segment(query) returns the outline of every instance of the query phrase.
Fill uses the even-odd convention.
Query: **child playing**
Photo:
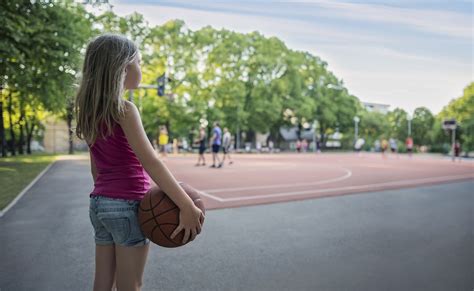
[[[95,234],[95,271],[94,290],[111,290],[114,285],[120,290],[140,290],[147,255],[149,247],[149,242],[141,231],[137,220],[138,206],[145,193],[150,189],[150,176],[180,209],[180,223],[172,235],[174,238],[179,232],[184,231],[183,243],[194,238],[201,231],[200,217],[202,212],[182,189],[164,164],[159,160],[144,131],[138,110],[134,104],[123,99],[124,90],[137,88],[141,80],[140,55],[136,45],[125,37],[119,35],[105,34],[94,39],[87,47],[82,74],[82,80],[77,94],[75,103],[78,137],[85,140],[89,146],[94,187],[90,197],[89,215]]]

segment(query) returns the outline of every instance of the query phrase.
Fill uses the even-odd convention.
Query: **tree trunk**
[[[73,134],[72,128],[73,110],[73,102],[71,98],[68,103],[67,110],[67,124],[68,128],[69,144],[69,154],[74,154]]]
[[[25,123],[27,140],[26,145],[27,149],[27,154],[31,154],[31,143],[34,130],[34,129],[36,125],[35,123],[36,123],[35,117],[32,117],[31,125],[25,117]]]
[[[7,109],[9,117],[10,135],[10,149],[12,156],[15,156],[16,155],[15,146],[15,136],[13,127],[12,116],[12,94],[10,91],[8,101],[8,107]]]
[[[327,137],[325,133],[326,129],[323,125],[320,125],[320,144],[322,149],[325,149],[326,147]]]
[[[1,155],[2,157],[6,157],[7,155],[7,146],[5,132],[3,114],[3,97],[0,92],[0,143]],[[0,90],[1,92],[1,87]]]
[[[24,142],[25,144],[24,132],[22,123],[21,122],[19,123],[20,133],[18,145],[18,153],[22,155],[24,154]]]
[[[20,100],[20,116],[18,124],[19,124],[20,133],[18,147],[18,153],[22,155],[24,154],[24,146],[25,142],[24,131],[23,122],[25,118],[25,113],[22,102]]]

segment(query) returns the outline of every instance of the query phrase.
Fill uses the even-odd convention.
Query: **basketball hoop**
[[[442,128],[445,130],[455,130],[457,128],[457,124],[455,119],[447,119],[449,120],[444,120],[442,124]]]

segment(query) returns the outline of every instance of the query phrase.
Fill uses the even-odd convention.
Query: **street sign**
[[[452,130],[456,129],[457,125],[456,121],[453,117],[453,119],[448,119],[443,121],[442,126],[443,129],[448,130],[446,129]]]

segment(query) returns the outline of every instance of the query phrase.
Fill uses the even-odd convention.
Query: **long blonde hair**
[[[114,124],[119,121],[124,114],[125,102],[122,97],[125,91],[124,84],[126,74],[125,69],[138,56],[138,48],[132,41],[121,35],[111,34],[104,34],[96,38],[90,42],[87,48],[82,73],[82,79],[76,96],[75,105],[76,119],[77,123],[76,130],[76,134],[80,139],[84,139],[88,144],[92,145],[98,137],[104,138],[112,134]],[[105,125],[106,132],[103,130]]]

